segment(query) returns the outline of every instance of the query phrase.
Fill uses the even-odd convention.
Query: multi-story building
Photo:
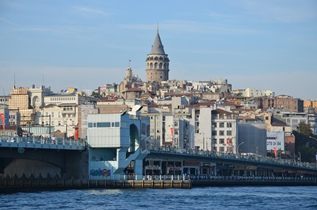
[[[283,95],[279,95],[274,98],[275,102],[274,103],[275,106],[273,107],[276,108],[282,109],[286,111],[295,112],[303,112],[304,110],[303,100],[302,100],[298,98],[294,98],[290,96]]]
[[[296,112],[292,112],[277,110],[275,110],[272,121],[275,122],[283,122],[285,123],[291,127],[291,130],[297,130],[297,128],[300,122],[303,122],[310,125],[311,129],[313,134],[316,134],[317,128],[317,115],[314,113]]]
[[[278,95],[280,96],[272,97],[260,97],[254,98],[254,101],[258,104],[258,108],[266,110],[271,108],[282,109],[286,111],[295,112],[303,112],[304,110],[304,104],[302,99],[296,98],[290,97],[292,96]]]
[[[63,94],[55,94],[48,96],[44,96],[44,106],[37,114],[35,123],[40,125],[52,127],[53,131],[59,131],[63,133],[68,137],[75,135],[75,127],[78,123],[78,105],[81,104],[82,96],[75,93],[71,94],[65,93]]]
[[[233,92],[234,94],[246,97],[250,97],[254,98],[259,97],[266,97],[264,96],[270,97],[274,97],[275,95],[275,93],[271,90],[258,90],[254,88],[247,88],[245,89],[234,90]]]
[[[269,97],[266,96],[262,97],[258,97],[253,99],[257,104],[259,109],[268,110],[266,109],[274,108],[275,106],[274,99],[273,97]]]
[[[210,113],[212,113],[211,124],[212,129],[211,138],[211,142],[208,142],[209,139],[207,139],[207,143],[211,143],[212,144],[211,149],[214,151],[223,152],[236,153],[237,151],[237,142],[239,141],[237,133],[237,118],[235,114],[234,114],[230,111],[223,109],[217,108]],[[204,125],[205,127],[205,122]],[[209,151],[209,146],[208,149]]]
[[[24,88],[20,87],[20,88],[13,87],[10,92],[11,96],[9,100],[9,110],[12,112],[20,113],[18,114],[14,114],[12,115],[16,115],[20,118],[17,120],[20,121],[20,125],[34,124],[34,122],[35,110],[31,108],[30,102],[30,98],[28,90],[30,88]]]
[[[224,107],[218,104],[202,106],[198,108],[193,108],[190,123],[190,127],[193,130],[190,130],[191,136],[193,136],[194,141],[193,145],[198,149],[213,151],[218,152],[229,152],[236,153],[237,140],[237,119],[235,114],[231,112],[229,107]]]

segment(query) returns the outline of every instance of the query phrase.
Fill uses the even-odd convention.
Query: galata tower
[[[146,80],[147,82],[151,82],[156,81],[156,82],[167,81],[169,78],[169,59],[167,54],[165,54],[164,48],[160,37],[158,28],[157,27],[157,32],[151,52],[147,55],[146,64]]]

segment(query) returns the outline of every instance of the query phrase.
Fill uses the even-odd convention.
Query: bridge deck
[[[48,138],[35,137],[35,136],[30,137],[8,136],[1,136],[0,134],[0,147],[13,148],[26,148],[43,149],[47,149],[68,150],[85,150],[85,145],[86,145],[85,141],[81,140],[62,139],[60,138],[56,139]]]
[[[287,169],[303,171],[317,173],[317,163],[311,163],[296,161],[292,159],[281,159],[268,157],[264,156],[259,156],[253,155],[246,156],[238,154],[228,153],[223,153],[208,151],[186,149],[182,149],[169,147],[149,147],[150,152],[149,157],[162,157],[167,156],[175,158],[184,160],[189,159],[193,160],[194,159],[201,161],[209,161],[214,162],[231,164],[240,165],[253,165],[265,168],[272,168]]]

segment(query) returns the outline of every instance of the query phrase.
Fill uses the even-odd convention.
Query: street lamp
[[[67,123],[64,125],[66,126],[65,139],[67,139]]]
[[[237,152],[239,155],[239,149],[242,144],[244,144],[244,142],[241,142],[237,147]]]

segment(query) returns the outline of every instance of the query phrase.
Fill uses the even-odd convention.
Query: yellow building
[[[307,108],[308,108],[313,106],[313,102],[309,99],[305,101],[304,102],[304,107]]]

